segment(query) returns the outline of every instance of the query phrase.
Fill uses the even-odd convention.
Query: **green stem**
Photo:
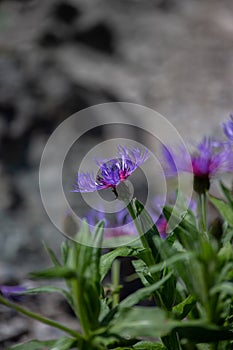
[[[149,245],[146,239],[143,231],[141,226],[139,222],[133,206],[132,201],[131,201],[127,204],[127,208],[129,212],[129,213],[133,220],[139,235],[142,244],[146,251],[145,262],[146,263],[148,267],[155,266],[156,262],[154,258]],[[154,297],[156,305],[162,307],[167,310],[167,309],[159,293],[154,293]],[[154,281],[158,281],[158,277],[156,273],[151,273],[152,277]]]
[[[117,306],[119,302],[119,295],[120,287],[119,289],[120,275],[120,264],[119,260],[114,260],[112,267],[112,277],[113,293],[113,297],[112,306],[113,308]]]
[[[75,308],[77,309],[78,313],[79,320],[84,334],[84,338],[87,339],[90,337],[89,322],[85,308],[85,305],[83,301],[83,292],[82,288],[81,283],[78,283],[75,279],[72,284],[72,290],[74,294],[74,298],[76,306]]]
[[[34,319],[40,322],[61,330],[69,334],[79,340],[81,340],[84,338],[79,333],[59,323],[41,315],[34,312],[32,312],[26,309],[15,303],[9,301],[0,295],[0,303],[26,316]]]
[[[146,249],[147,253],[147,265],[150,266],[154,266],[155,262],[153,257],[151,253],[151,250],[145,238],[144,233],[139,222],[133,206],[132,202],[131,200],[128,204],[127,202],[127,208],[129,212],[129,213],[133,220],[137,230],[142,244],[145,249]]]
[[[207,230],[207,212],[206,208],[207,208],[206,198],[206,194],[205,192],[199,194],[199,228],[202,233],[203,237],[205,240],[209,240]]]

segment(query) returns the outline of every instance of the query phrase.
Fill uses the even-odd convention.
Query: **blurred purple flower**
[[[229,141],[233,142],[233,114],[230,115],[230,120],[229,120],[224,123],[222,123],[223,130],[225,134]]]
[[[165,162],[164,166],[165,174],[168,176],[176,176],[180,172],[188,172],[192,173],[197,177],[201,177],[209,179],[218,175],[222,173],[229,172],[233,170],[233,155],[232,150],[229,144],[223,143],[217,143],[208,138],[204,138],[197,146],[197,149],[191,157],[191,163],[189,156],[183,146],[179,147],[178,151],[167,147],[163,147],[163,157]]]
[[[128,236],[137,235],[135,228],[134,223],[131,218],[127,211],[128,210],[121,210],[118,212],[116,212],[115,219],[114,223],[109,221],[111,220],[106,219],[105,214],[102,210],[97,211],[93,209],[87,214],[86,219],[88,223],[88,224],[94,228],[94,226],[99,222],[97,221],[104,220],[105,222],[106,231],[105,234],[105,238],[111,238],[124,236]]]
[[[76,182],[73,186],[72,192],[92,192],[108,188],[115,190],[117,185],[128,178],[148,157],[148,149],[142,150],[138,148],[133,148],[118,146],[118,152],[116,158],[108,160],[97,160],[96,163],[99,167],[99,170],[95,178],[93,173],[83,173],[77,174]]]
[[[163,214],[163,207],[167,205],[172,206],[176,204],[177,198],[177,192],[173,191],[175,192],[170,193],[169,197],[166,202],[165,204],[164,201],[164,197],[162,196],[156,196],[153,200],[151,206],[150,214],[155,223],[158,230],[162,239],[166,239],[168,237],[168,233],[167,231],[168,227],[168,223],[166,219]],[[187,209],[187,207],[195,214],[197,210],[197,202],[193,199],[190,200],[187,196],[183,196],[179,198],[178,207],[182,212]]]
[[[156,226],[162,239],[166,239],[168,235],[167,230],[168,227],[168,223],[166,219],[162,214],[157,221],[156,224]]]
[[[0,285],[0,294],[4,297],[9,300],[15,301],[19,301],[21,298],[23,293],[26,289],[25,287],[19,286],[12,286]]]

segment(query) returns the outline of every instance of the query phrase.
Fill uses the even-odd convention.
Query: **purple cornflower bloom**
[[[12,286],[0,285],[0,294],[4,297],[9,300],[15,301],[19,301],[21,299],[22,295],[22,294],[26,289],[25,287],[19,286]]]
[[[229,120],[224,123],[222,123],[222,127],[225,134],[229,141],[233,142],[233,114],[230,114],[230,120]]]
[[[177,149],[172,149],[167,147],[163,147],[163,157],[165,161],[164,168],[167,176],[176,176],[179,171],[184,172],[189,172],[194,174],[194,176],[204,176],[213,177],[220,173],[226,172],[232,170],[232,165],[229,160],[232,152],[230,148],[225,144],[221,143],[217,143],[208,138],[204,138],[201,143],[197,144],[197,150],[190,158],[186,150],[181,146]]]
[[[133,148],[118,146],[118,152],[116,158],[108,160],[96,160],[96,164],[99,166],[99,170],[95,178],[94,173],[83,173],[77,174],[76,182],[73,186],[72,192],[92,192],[103,189],[110,188],[114,191],[119,184],[130,176],[148,157],[148,150],[146,149],[142,151],[138,148]]]
[[[229,144],[223,143],[218,143],[208,138],[204,138],[201,143],[197,144],[197,150],[191,156],[191,163],[189,156],[184,148],[180,147],[178,151],[165,147],[163,149],[163,154],[165,161],[165,172],[167,176],[176,176],[180,172],[188,172],[193,173],[194,177],[194,189],[198,192],[203,192],[203,190],[208,190],[210,185],[210,179],[214,177],[219,176],[221,173],[230,172],[233,170],[233,156],[232,149]],[[195,187],[197,183],[202,183],[201,188]]]

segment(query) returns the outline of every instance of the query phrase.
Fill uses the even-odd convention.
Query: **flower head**
[[[165,161],[165,172],[167,176],[176,176],[179,171],[193,173],[194,177],[194,189],[199,193],[209,189],[210,183],[210,179],[223,173],[232,171],[233,167],[233,155],[231,146],[227,143],[216,142],[208,138],[204,138],[197,146],[196,151],[191,156],[191,162],[189,156],[189,155],[182,145],[176,150],[165,148],[163,150],[163,154]]]
[[[26,288],[21,286],[12,286],[0,285],[0,294],[5,297],[5,298],[13,301],[17,301],[20,300],[21,297],[23,292],[27,289]]]
[[[163,154],[165,162],[165,172],[167,176],[176,176],[180,170],[181,171],[193,173],[194,177],[194,187],[195,185],[195,181],[200,183],[201,180],[205,189],[209,189],[209,183],[210,179],[219,175],[222,173],[229,172],[233,170],[233,154],[230,145],[226,143],[216,142],[208,138],[204,138],[197,146],[196,150],[191,156],[191,162],[186,150],[181,146],[178,150],[173,150],[167,147],[163,149]]]
[[[148,150],[146,149],[142,151],[138,148],[133,148],[118,146],[118,151],[116,157],[112,159],[104,160],[96,160],[96,164],[99,166],[99,170],[95,178],[94,173],[84,173],[78,174],[76,178],[76,182],[73,186],[73,192],[92,192],[108,188],[115,190],[117,185],[118,185],[129,177],[148,157]]]
[[[229,141],[233,142],[233,114],[230,115],[230,120],[226,121],[228,122],[222,123],[223,130],[225,134]]]

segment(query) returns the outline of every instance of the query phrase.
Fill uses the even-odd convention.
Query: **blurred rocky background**
[[[0,0],[0,211],[0,284],[20,280],[28,272],[48,263],[41,243],[43,239],[56,251],[64,238],[52,224],[46,214],[40,198],[38,179],[39,163],[43,149],[49,136],[58,125],[70,115],[86,107],[105,102],[124,101],[141,104],[156,110],[167,118],[177,129],[185,140],[199,140],[204,134],[213,135],[218,134],[219,125],[233,109],[233,4],[232,0],[39,0]],[[51,184],[55,175],[52,157],[49,171]],[[99,133],[92,133],[91,139],[99,138]]]

